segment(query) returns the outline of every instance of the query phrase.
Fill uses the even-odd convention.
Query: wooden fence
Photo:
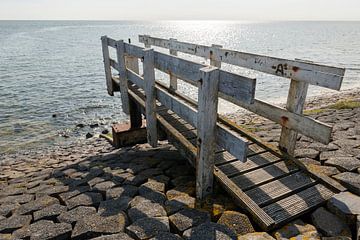
[[[302,115],[309,84],[340,91],[345,69],[317,64],[298,60],[290,60],[248,53],[225,49],[218,45],[207,46],[178,41],[175,39],[165,39],[152,37],[148,35],[139,35],[139,41],[148,47],[154,46],[169,49],[171,55],[176,55],[180,52],[210,59],[210,65],[220,68],[222,62],[242,67],[285,78],[290,79],[290,86],[287,100],[286,109],[257,99],[250,103],[242,101],[239,101],[235,98],[230,99],[220,91],[219,96],[224,99],[228,100],[248,110],[275,122],[282,126],[282,130],[279,145],[280,149],[290,154],[294,153],[298,133],[299,133],[325,144],[328,144],[331,138],[332,127],[309,117]],[[177,78],[187,81],[187,79],[174,72],[169,71],[170,77],[170,89],[177,89]]]

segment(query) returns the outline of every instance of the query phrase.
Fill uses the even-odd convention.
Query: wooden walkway
[[[298,132],[327,143],[332,128],[298,113],[302,108],[308,85],[298,85],[303,76],[294,74],[304,69],[319,68],[319,72],[309,73],[310,70],[304,71],[311,84],[330,87],[334,89],[339,88],[344,72],[340,69],[300,62],[301,68],[294,65],[288,75],[298,80],[292,80],[289,94],[294,95],[289,98],[287,110],[254,99],[255,80],[214,68],[206,68],[202,65],[176,57],[108,38],[102,37],[104,60],[108,91],[111,96],[116,91],[120,91],[123,105],[123,111],[130,115],[132,130],[141,127],[143,114],[147,119],[147,138],[149,143],[155,147],[159,135],[165,135],[196,169],[197,198],[201,200],[212,191],[212,178],[214,177],[235,200],[237,204],[247,211],[264,230],[270,230],[280,226],[321,205],[333,195],[346,189],[329,177],[314,173],[298,160],[292,157],[289,153],[293,152]],[[274,147],[262,141],[256,136],[225,118],[217,115],[217,90],[220,97],[280,123],[283,127],[282,140],[288,151]],[[199,88],[199,101],[197,102],[177,91],[177,79],[184,79]],[[170,74],[170,87],[155,80],[154,68]],[[203,54],[199,47],[180,45],[175,49]],[[214,56],[214,52],[201,46],[210,56],[211,64],[219,67],[220,63]],[[270,61],[256,55],[262,66],[272,61],[290,61],[270,58]],[[117,52],[117,61],[110,58],[108,46],[115,48]],[[143,61],[143,75],[139,74],[138,58]],[[152,45],[161,45],[162,39],[153,39]],[[140,40],[147,38],[145,45],[149,48],[149,36],[140,36]],[[167,46],[176,47],[176,40],[170,40]],[[112,76],[111,67],[119,72],[119,76]],[[320,77],[327,72],[333,81]],[[227,49],[224,58],[231,55]],[[318,82],[311,76],[319,76]],[[177,55],[172,48],[171,55]]]

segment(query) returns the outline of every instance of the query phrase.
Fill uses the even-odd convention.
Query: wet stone
[[[208,222],[200,225],[196,227],[191,228],[187,230],[183,233],[183,238],[189,240],[235,240],[237,239],[237,235],[231,230],[225,226],[224,225],[210,222]]]
[[[97,206],[103,199],[102,195],[99,193],[90,192],[86,192],[81,194],[67,200],[65,202],[68,208],[69,209],[73,209],[74,207],[81,206]]]
[[[102,216],[109,216],[114,215],[122,211],[124,211],[128,209],[129,208],[129,204],[131,200],[131,198],[129,197],[123,196],[125,197],[122,197],[101,202],[99,206],[98,213]]]
[[[164,207],[159,204],[148,201],[143,201],[145,202],[141,202],[128,210],[128,215],[132,222],[134,222],[142,218],[157,217],[162,217],[167,216],[167,214],[164,208]]]
[[[196,200],[196,199],[186,194],[182,194],[174,197],[172,199],[165,202],[165,206],[166,212],[170,215],[179,211],[185,208],[195,208]]]
[[[360,214],[360,197],[356,195],[349,192],[343,192],[333,196],[328,202],[327,204],[327,208],[333,213],[339,217],[343,220],[348,224],[355,224],[356,222],[356,216]]]
[[[34,218],[34,222],[35,221],[42,219],[51,220],[55,220],[57,216],[58,216],[63,213],[66,212],[67,208],[68,207],[61,205],[57,204],[53,204],[55,205],[52,205],[40,210],[33,213]]]
[[[93,238],[93,240],[135,240],[128,235],[128,234],[122,232],[120,233],[114,234],[101,236],[99,237]]]
[[[126,196],[133,197],[138,193],[138,187],[131,185],[122,185],[124,186],[112,188],[106,191],[106,199],[110,199],[115,198]]]
[[[41,240],[60,239],[69,239],[71,235],[72,227],[70,224],[64,223],[54,223],[51,221],[45,220],[41,220],[39,221],[34,223],[30,225],[29,229],[31,233],[30,238],[32,240]]]
[[[318,239],[321,237],[320,236],[316,229],[313,225],[307,224],[300,220],[295,220],[274,232],[274,237],[277,239],[287,239],[301,235],[305,238],[311,238]]]
[[[142,218],[138,220],[126,228],[130,236],[132,236],[137,239],[143,240],[144,239],[148,239],[158,235],[159,233],[164,232],[170,232],[169,221],[167,217],[154,217],[152,218]]]
[[[18,208],[16,209],[14,213],[17,214],[30,214],[34,212],[44,208],[51,205],[55,204],[59,204],[59,200],[56,198],[48,196],[44,196],[28,203],[22,205]]]
[[[360,160],[354,157],[330,157],[325,163],[325,165],[334,166],[338,168],[339,170],[344,171],[354,171],[358,168],[360,167]]]
[[[34,199],[34,195],[27,194],[23,194],[21,195],[9,196],[2,198],[0,198],[0,204],[9,203],[18,203],[22,204],[27,203],[33,200]]]
[[[244,235],[238,236],[238,239],[236,240],[275,240],[274,238],[267,233],[265,232],[256,232],[252,233],[249,233]]]
[[[237,234],[242,235],[255,232],[255,231],[248,217],[244,214],[234,211],[225,211],[221,216],[217,223],[222,224],[226,226]]]
[[[115,215],[106,217],[101,216],[97,214],[90,215],[85,218],[80,220],[76,222],[74,229],[72,233],[72,238],[77,239],[85,239],[93,237],[97,237],[102,235],[123,232],[126,224],[126,215],[122,212]]]
[[[311,218],[313,223],[320,232],[326,236],[330,237],[341,236],[351,237],[351,231],[349,228],[343,221],[333,214],[329,212],[322,207],[318,208],[315,212],[311,214]]]
[[[96,213],[96,209],[93,207],[80,206],[78,207],[73,209],[67,212],[65,212],[61,214],[57,217],[58,221],[68,223],[73,224],[78,221]]]
[[[0,233],[10,233],[16,230],[17,229],[22,228],[22,227],[27,225],[31,223],[32,217],[31,215],[14,215],[9,218],[0,221]]]
[[[189,228],[194,227],[198,225],[206,222],[210,222],[210,215],[208,212],[200,211],[196,209],[184,209],[174,214],[169,217],[170,224],[176,231],[180,233],[188,229]]]
[[[344,185],[350,191],[358,195],[360,195],[360,174],[349,172],[345,172],[334,176],[334,178]]]

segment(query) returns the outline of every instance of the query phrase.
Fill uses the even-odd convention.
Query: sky
[[[275,21],[298,20],[307,20],[360,21],[360,0],[215,0],[122,0],[0,0],[0,19],[3,20],[228,20],[251,21]]]

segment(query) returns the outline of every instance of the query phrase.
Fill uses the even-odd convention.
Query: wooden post
[[[120,91],[121,95],[123,112],[127,114],[130,114],[129,105],[128,86],[128,82],[126,76],[125,56],[124,55],[124,42],[121,40],[116,43],[117,55],[117,59],[119,67],[118,71],[119,71]]]
[[[130,97],[129,102],[130,124],[130,129],[134,129],[141,128],[142,124],[142,120],[141,109],[137,103],[132,99]],[[136,57],[127,55],[129,56],[125,56],[125,62],[126,68],[127,68],[138,74],[139,72],[139,67],[138,60]]]
[[[213,66],[218,67],[216,68],[221,68],[221,61],[219,61],[217,60],[217,56],[219,55],[217,51],[219,49],[223,47],[220,45],[212,44],[210,52],[210,65]]]
[[[110,59],[108,45],[108,40],[107,36],[103,36],[101,37],[102,45],[103,59],[105,72],[106,82],[108,94],[111,96],[114,96],[114,90],[112,80],[112,76],[110,63]]]
[[[175,91],[177,90],[177,78],[173,75],[172,75],[170,71],[170,90]],[[170,46],[169,51],[170,55],[178,56],[176,55],[178,55],[177,51],[173,49],[173,43],[178,40],[177,39],[171,38],[170,39]]]
[[[305,82],[295,81],[297,80],[291,80],[288,97],[286,107],[288,111],[298,114],[302,114],[305,102],[309,84]],[[292,130],[282,126],[282,128],[279,145],[280,149],[286,152],[291,155],[293,155],[295,150],[297,139],[297,132]]]
[[[218,69],[214,67],[207,67],[200,69],[201,74],[201,78],[199,82],[198,105],[197,128],[197,150],[196,173],[196,195],[199,200],[203,200],[208,195],[212,193],[213,189],[213,176],[216,142],[215,138],[216,134],[217,113],[218,103],[218,95],[219,73]]]
[[[146,99],[145,104],[145,110],[146,118],[147,126],[146,124],[148,142],[152,147],[156,147],[158,139],[157,130],[156,107],[155,79],[154,62],[154,49],[144,49],[144,60],[143,64],[144,68],[144,83],[145,87],[144,87]]]
[[[149,44],[149,41],[150,35],[144,35],[145,40],[144,44],[145,48],[151,48],[151,44]]]

